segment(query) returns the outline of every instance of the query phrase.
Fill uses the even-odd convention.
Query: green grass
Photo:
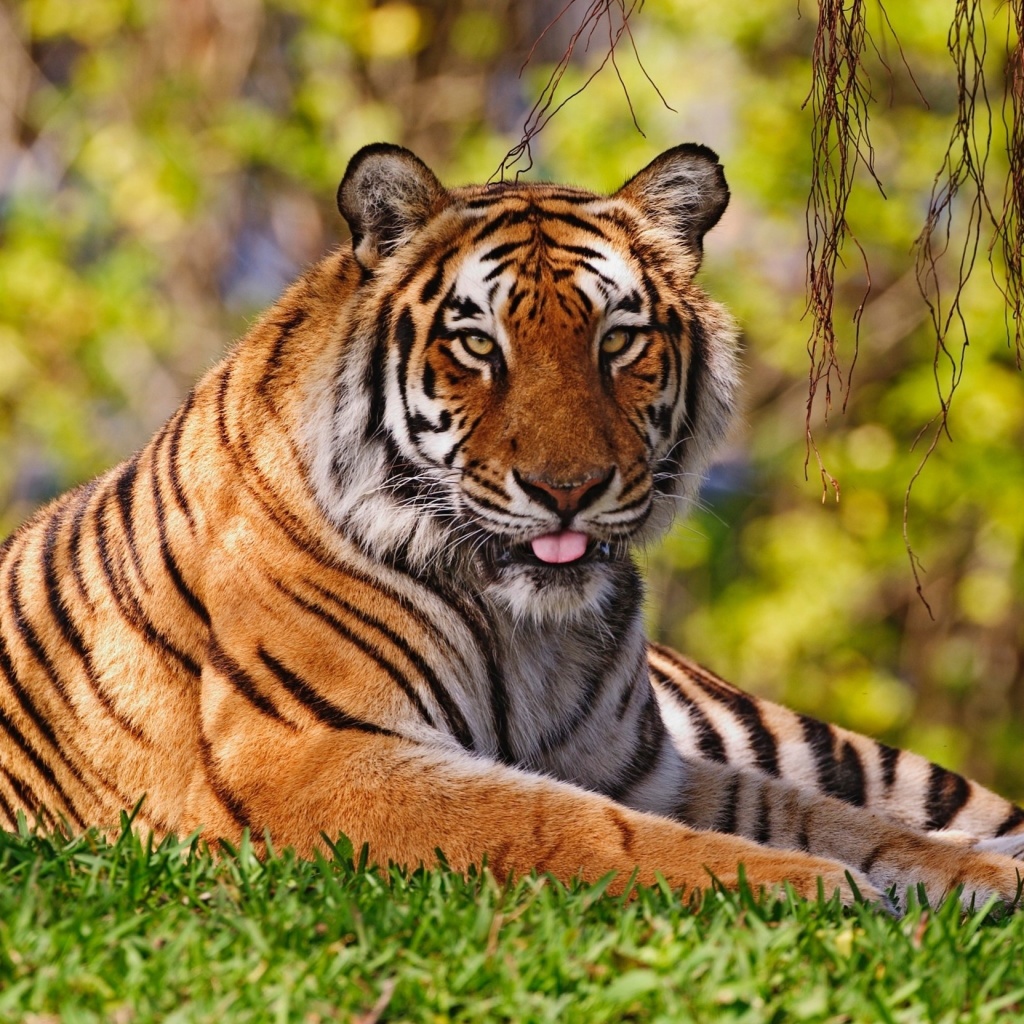
[[[932,911],[914,908],[900,921],[863,906],[847,912],[828,902],[770,901],[712,891],[693,909],[663,889],[644,889],[630,903],[603,895],[602,886],[566,888],[537,878],[500,886],[486,872],[466,878],[447,871],[379,872],[354,864],[342,847],[333,858],[304,862],[285,852],[260,862],[246,846],[214,856],[197,843],[147,843],[130,834],[113,844],[93,832],[73,838],[24,832],[0,835],[0,1021],[52,1022],[233,1021],[556,1021],[560,1023],[612,1021],[900,1021],[1004,1021],[1024,1018],[1024,916],[961,915],[954,903]]]

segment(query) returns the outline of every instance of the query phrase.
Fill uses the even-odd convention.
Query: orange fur
[[[677,501],[688,499],[729,414],[735,385],[733,332],[726,314],[694,285],[702,235],[717,219],[728,195],[713,156],[692,146],[669,152],[608,199],[552,185],[444,190],[411,153],[373,146],[352,163],[340,195],[355,247],[329,256],[293,285],[135,457],[45,507],[0,548],[0,819],[13,826],[18,812],[106,827],[144,795],[138,827],[236,839],[244,829],[306,854],[341,830],[379,861],[432,862],[438,846],[458,869],[487,858],[497,874],[548,871],[564,879],[615,874],[699,889],[712,875],[733,886],[741,862],[752,884],[849,893],[847,870],[866,897],[920,880],[937,896],[962,883],[968,894],[1014,896],[1024,814],[996,796],[925,761],[749,697],[672,652],[647,646],[638,623],[640,586],[626,549],[663,529]],[[533,536],[565,529],[588,534],[588,554],[578,565],[550,567],[529,556]],[[599,342],[619,322],[629,342],[606,359]],[[474,357],[466,337],[491,338],[500,356]]]

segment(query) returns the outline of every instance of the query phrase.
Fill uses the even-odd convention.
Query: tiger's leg
[[[979,850],[1024,858],[1024,810],[990,791],[911,752],[898,750],[846,729],[824,723],[746,693],[671,650],[652,645],[648,659],[656,692],[677,749],[689,760],[735,765],[790,784],[797,788],[865,809],[906,827],[951,842],[969,843]]]
[[[966,899],[1016,898],[1017,862],[923,837],[868,812],[749,773],[749,788],[731,790],[740,776],[728,766],[696,761],[687,793],[715,792],[718,802],[700,801],[709,813],[688,815],[688,824],[627,807],[604,796],[470,754],[438,733],[415,740],[349,715],[325,700],[290,707],[283,697],[272,713],[254,706],[253,698],[265,683],[250,664],[251,675],[234,666],[228,679],[209,665],[204,670],[200,744],[204,755],[181,824],[187,831],[205,825],[212,835],[232,835],[247,825],[256,837],[268,830],[274,842],[308,854],[327,835],[343,831],[357,846],[368,842],[373,859],[414,865],[434,862],[439,847],[453,866],[462,870],[486,857],[498,876],[541,870],[567,881],[578,875],[591,881],[615,871],[620,889],[636,868],[642,883],[663,875],[671,884],[693,890],[708,885],[709,872],[727,886],[738,885],[740,863],[753,887],[775,888],[788,881],[800,895],[816,897],[820,876],[825,892],[851,897],[846,870],[867,898],[876,899],[884,886],[923,883],[934,900],[963,882]],[[765,800],[772,802],[771,831],[762,834],[763,815],[743,811],[757,793],[757,811]],[[725,834],[733,805],[744,812],[735,814],[735,834]]]
[[[686,761],[686,784],[672,816],[694,827],[742,836],[764,845],[786,850],[803,850],[815,856],[839,860],[865,875],[877,889],[894,891],[899,901],[908,888],[923,884],[931,900],[940,899],[961,885],[964,907],[979,906],[994,894],[1007,903],[1017,903],[1024,866],[1019,861],[939,833],[923,833],[875,812],[754,771],[712,761]]]
[[[267,831],[275,845],[307,854],[322,844],[321,833],[332,837],[343,831],[358,849],[365,842],[374,861],[412,866],[436,863],[439,848],[450,865],[461,871],[486,859],[497,877],[547,871],[566,882],[578,876],[592,882],[615,871],[611,891],[621,891],[636,869],[639,882],[653,883],[658,874],[687,891],[708,887],[712,873],[724,886],[737,887],[741,863],[752,886],[778,888],[788,882],[801,896],[816,897],[820,877],[826,894],[839,890],[845,903],[854,899],[843,864],[799,852],[768,849],[737,837],[698,831],[667,819],[631,810],[597,794],[470,755],[455,747],[420,743],[383,732],[350,727],[289,730],[228,698],[204,716],[205,784],[194,787],[183,824],[185,830],[205,826],[211,836],[232,834],[224,815],[233,816],[235,835],[245,826],[257,837]],[[883,898],[864,876],[850,873],[863,898]]]

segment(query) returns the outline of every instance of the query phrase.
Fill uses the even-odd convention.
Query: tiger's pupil
[[[630,333],[622,328],[608,332],[603,338],[600,345],[602,353],[609,355],[614,355],[623,351],[628,345],[631,339]]]
[[[495,343],[493,339],[480,335],[465,335],[462,339],[464,346],[474,355],[483,357],[491,355],[495,348]]]

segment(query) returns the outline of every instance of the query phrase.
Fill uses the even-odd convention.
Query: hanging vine
[[[503,158],[493,177],[503,180],[513,169],[517,178],[533,167],[532,142],[551,119],[570,101],[584,91],[595,78],[611,63],[638,133],[644,134],[637,120],[630,96],[616,58],[616,51],[624,35],[628,38],[632,52],[642,73],[667,109],[672,109],[644,67],[631,31],[630,20],[643,9],[644,0],[591,0],[585,6],[577,28],[572,32],[565,50],[557,62],[525,120],[521,139]],[[556,94],[566,72],[580,49],[586,55],[599,31],[604,51],[602,59],[581,85],[556,103]],[[539,44],[572,9],[578,0],[569,0],[539,35],[520,68],[520,77],[532,60]]]
[[[985,67],[989,35],[981,0],[956,0],[947,43],[957,76],[957,107],[949,144],[932,188],[924,225],[915,245],[915,272],[935,337],[933,369],[939,411],[920,431],[911,448],[928,442],[904,493],[903,537],[918,594],[924,602],[920,564],[912,548],[908,526],[912,489],[943,435],[948,436],[949,407],[962,378],[969,334],[961,299],[975,266],[984,228],[993,230],[987,258],[1007,302],[1007,326],[1020,366],[1022,351],[1022,240],[1024,200],[1024,54],[1021,47],[1024,0],[1011,0],[1007,39],[1008,65],[1003,110],[1010,170],[1000,211],[996,212],[987,194],[985,174],[992,144],[992,109]],[[838,383],[845,409],[857,356],[860,321],[872,282],[864,252],[846,221],[846,211],[858,167],[863,167],[874,186],[883,189],[874,167],[874,152],[868,128],[872,89],[863,61],[868,45],[878,53],[866,25],[865,0],[819,0],[817,29],[812,57],[812,87],[808,99],[812,112],[812,175],[807,207],[809,344],[810,367],[805,426],[807,443],[805,470],[813,452],[818,463],[825,497],[830,487],[838,497],[839,485],[825,467],[812,435],[812,411],[823,387],[826,418],[833,402],[833,386]],[[841,370],[834,316],[836,274],[847,241],[857,249],[867,285],[853,315],[852,351],[845,376]],[[904,55],[881,0],[876,0],[881,23]]]

